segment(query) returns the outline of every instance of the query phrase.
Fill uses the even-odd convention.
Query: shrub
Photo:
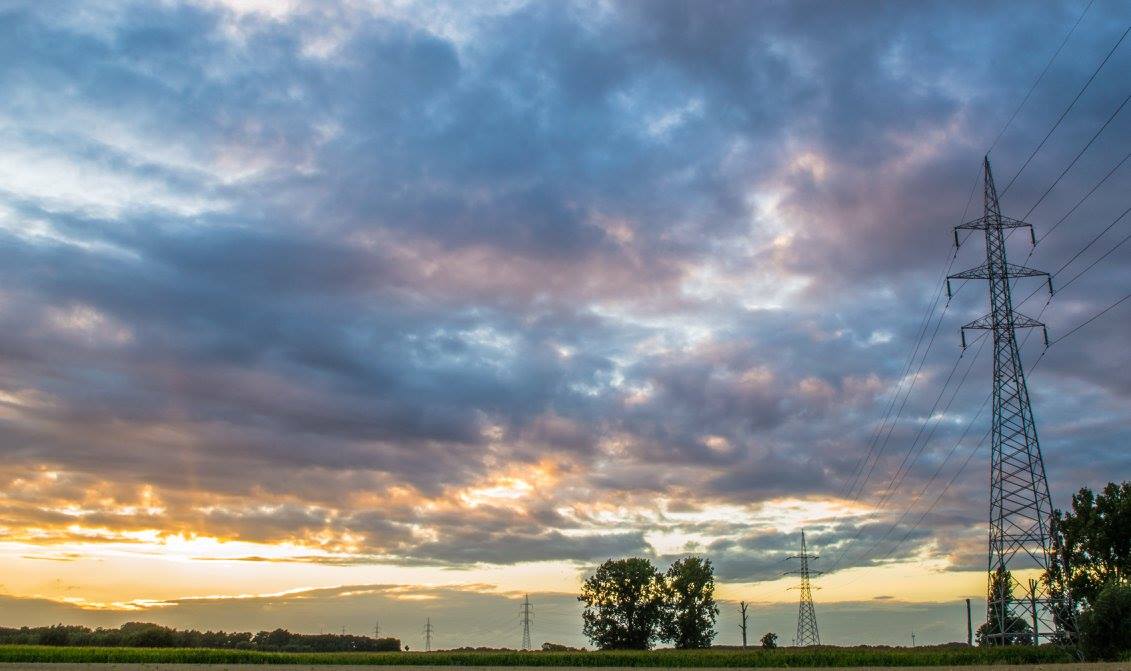
[[[1131,652],[1131,585],[1114,583],[1104,588],[1099,594],[1091,608],[1083,612],[1079,618],[1081,645],[1083,652],[1090,659],[1100,659],[1118,662],[1123,653]]]

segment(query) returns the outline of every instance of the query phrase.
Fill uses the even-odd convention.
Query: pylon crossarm
[[[1014,319],[1013,324],[1014,328],[1043,328],[1045,324],[1023,314],[1015,312],[1013,315]]]
[[[1018,312],[1013,312],[1013,328],[1043,328],[1045,324],[1023,314]],[[971,329],[974,330],[993,330],[995,326],[992,315],[985,315],[962,326],[963,330]],[[1004,328],[1005,325],[999,325]]]
[[[955,274],[948,275],[947,280],[962,279],[990,279],[996,276],[1011,278],[1034,277],[1043,277],[1048,276],[1047,272],[1010,263],[1007,263],[1005,272],[1004,273],[999,270],[995,272],[987,263]]]
[[[986,315],[966,324],[960,328],[964,330],[970,329],[981,330],[992,330],[993,328],[992,319],[990,315]]]
[[[1002,215],[988,214],[984,216],[959,225],[954,228],[957,230],[983,230],[1000,227],[1004,229],[1009,229],[1027,227],[1032,228],[1031,224]]]

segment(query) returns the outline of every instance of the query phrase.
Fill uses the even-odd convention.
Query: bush
[[[545,652],[584,652],[585,648],[577,648],[551,642],[544,642],[541,647],[541,650]]]
[[[1123,584],[1109,584],[1099,594],[1091,608],[1083,612],[1079,617],[1081,646],[1085,655],[1090,659],[1100,659],[1118,662],[1123,653],[1131,652],[1131,585]]]

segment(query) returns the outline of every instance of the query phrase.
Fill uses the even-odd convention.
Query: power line
[[[942,412],[935,420],[927,436],[916,452],[916,446],[923,431],[934,415],[934,410],[937,406],[938,400],[922,424],[919,433],[913,442],[907,456],[915,452],[915,458],[911,461],[912,465],[922,455],[934,434],[968,378],[985,344],[985,338],[984,334],[978,337],[978,346],[975,353],[957,385],[954,389]],[[876,512],[882,511],[893,493],[899,489],[910,472],[910,467],[904,472],[902,463],[900,470],[893,479],[885,498],[877,508]],[[894,529],[902,520],[922,495],[922,492],[912,501],[896,523],[892,525],[880,540],[875,542],[857,556],[858,560],[867,557],[876,546],[888,537]],[[940,393],[940,400],[948,383],[944,383],[943,389]],[[969,422],[975,421],[978,415]],[[909,462],[906,457],[904,463]]]
[[[1046,238],[1086,201],[1090,198],[1099,187],[1103,184],[1129,159],[1131,159],[1131,152],[1129,152],[1114,166],[1070,209],[1059,219],[1042,235],[1037,238],[1037,245]]]
[[[928,481],[901,515],[899,519],[889,527],[883,538],[872,545],[860,558],[867,557],[873,549],[894,531],[934,482],[965,440],[970,430],[981,416],[992,397],[992,392],[984,398],[977,411],[966,424],[963,432],[955,442]],[[949,490],[965,470],[974,456],[990,436],[992,430],[987,430],[931,504],[922,512],[917,520],[879,561],[887,561],[898,549],[921,525],[924,520],[938,505]],[[1041,353],[1029,368],[1030,374],[1034,373],[1051,346],[1070,335],[1071,331],[1060,338],[1051,342]],[[1033,332],[1029,330],[1020,343],[1023,349]],[[858,576],[836,586],[842,588],[857,581]],[[1035,319],[1040,320],[1049,304],[1047,302]],[[1129,294],[1124,300],[1131,299]],[[1086,323],[1073,330],[1083,327]]]
[[[1087,272],[1129,240],[1131,240],[1130,234],[1119,241],[1106,252],[1067,281],[1060,286],[1060,290],[1064,290]],[[1112,224],[1104,232],[1111,228],[1116,223],[1124,218],[1131,210],[1131,206],[1120,214]],[[1080,255],[1078,253],[1070,262]],[[1089,243],[1089,247],[1093,243]]]
[[[1069,105],[1065,109],[1038,145],[1031,153],[1001,192],[1001,196],[1005,195],[1020,175],[1058,127],[1080,98],[1089,87],[1104,66],[1131,30],[1129,26],[1100,63]]]
[[[929,443],[934,433],[956,398],[974,366],[984,344],[984,336],[979,336],[978,341],[982,341],[961,378],[960,382],[954,389],[941,414],[936,418],[935,422],[917,455],[916,460]],[[922,434],[922,431],[935,415],[934,411],[945,392],[964,355],[964,351],[957,359],[946,381],[942,386],[939,395],[927,416],[909,451],[908,456],[914,451]],[[906,456],[904,461],[890,483],[883,497],[874,512],[879,512],[884,509],[892,494],[902,486],[902,483],[911,470],[903,471],[903,467],[907,461]],[[842,563],[852,545],[862,533],[864,527],[858,527],[856,534],[848,541],[836,560],[830,568],[829,572],[835,571]],[[879,543],[875,542],[864,551],[856,555],[857,560],[865,558]],[[915,502],[914,500],[901,516],[900,521],[904,518]],[[884,538],[888,537],[898,522],[885,533]],[[902,477],[898,474],[902,473]]]
[[[928,514],[933,511],[949,489],[965,470],[971,460],[990,436],[992,431],[988,430],[969,454],[929,507],[922,513],[917,521],[886,555],[884,559],[891,556],[899,546],[908,539],[913,532],[917,529]],[[1054,346],[1123,302],[1131,299],[1131,293],[1122,298],[1071,330],[1049,343],[1029,368],[1030,375],[1034,373],[1049,350]],[[968,425],[966,429],[978,418],[991,396],[987,396],[978,412]],[[1028,332],[1022,342],[1022,348],[1027,341],[1032,332]],[[1044,309],[1038,314],[1037,320],[1043,315]],[[955,447],[955,449],[965,436],[965,432]]]
[[[1051,280],[1057,278],[1066,268],[1100,239],[1130,212],[1130,207],[1119,215],[1055,271],[1050,276]],[[1080,277],[1126,242],[1128,238],[1124,238],[1107,252],[1093,262],[1087,267],[1068,281],[1057,288],[1058,292],[1062,291]],[[1017,304],[1022,305],[1028,301],[1041,290],[1039,286]]]
[[[871,440],[865,455],[858,463],[857,467],[854,471],[853,477],[847,488],[842,490],[841,497],[850,496],[860,482],[859,478],[863,474],[864,466],[870,462],[876,447],[898,399],[911,367],[917,357],[919,349],[941,297],[942,292],[940,288],[924,314],[914,346],[898,378],[887,408]],[[944,276],[953,265],[954,258],[953,254],[950,262],[943,271]],[[899,412],[902,413],[902,405]]]
[[[910,383],[896,416],[888,426],[887,432],[872,462],[856,496],[852,500],[857,501],[862,496],[869,481],[885,451],[895,427],[904,410],[918,380],[923,367],[939,331],[946,312],[945,309],[940,315],[923,355],[915,372],[911,377]]]
[[[948,376],[946,381],[944,381],[934,402],[923,423],[923,427],[930,422],[935,410],[938,406],[943,396],[946,395],[951,380],[955,375],[961,362],[965,355],[964,351],[957,356]],[[903,469],[907,462],[906,456],[903,463],[900,462],[899,469],[894,477],[893,475],[876,509],[877,513],[885,507],[891,496],[892,490],[896,488],[904,481],[900,479],[898,485],[896,481],[900,472],[903,472]],[[864,526],[857,526],[855,534],[845,543],[845,547],[839,553],[836,560],[829,569],[829,573],[837,569],[844,560],[852,546],[860,537],[864,530]],[[951,396],[950,400],[947,404],[947,411],[955,400],[961,385],[955,388],[955,393]],[[922,437],[922,426],[919,432],[912,444],[912,451],[918,443],[918,438]],[[969,374],[970,368],[967,368],[966,375],[962,376],[962,381],[965,382],[966,378]],[[973,360],[970,366],[973,367]],[[908,455],[911,453],[908,450]]]
[[[1046,64],[1038,77],[1030,87],[1026,94],[1018,106],[1014,111],[987,150],[987,155],[991,152],[1021,110],[1027,102],[1036,88],[1043,79],[1055,60],[1061,52],[1064,47],[1093,4],[1095,0],[1090,0],[1073,25],[1064,37],[1059,45]]]
[[[938,290],[924,317],[916,343],[899,379],[884,417],[881,421],[865,456],[860,462],[852,483],[848,488],[847,493],[851,494],[859,480],[864,464],[871,464],[859,490],[851,497],[853,501],[859,501],[871,477],[904,410],[935,340],[954,294],[948,297],[914,374],[911,378],[898,411],[890,425],[887,423],[910,369],[914,362],[923,338],[941,298],[944,285],[942,281],[953,266],[957,257],[958,243],[955,248],[938,282]],[[840,565],[852,544],[858,539],[863,530],[861,526],[841,551],[829,572]],[[976,175],[959,221],[964,223],[978,183],[982,175],[980,171]],[[873,461],[872,456],[886,425],[887,431]],[[952,377],[963,355],[961,353],[956,359],[948,380]],[[890,485],[885,495],[885,500],[891,494]],[[842,491],[842,499],[846,493]],[[945,389],[945,384],[939,398]]]
[[[841,490],[841,499],[850,496],[863,473],[863,468],[870,460],[898,399],[911,367],[915,360],[922,342],[942,295],[942,281],[953,267],[958,252],[956,248],[942,271],[936,284],[939,288],[924,314],[916,338],[915,344],[899,376],[887,408],[870,442],[868,449],[855,468],[849,486]],[[975,177],[959,222],[964,221],[969,210],[980,176],[979,172]],[[902,405],[899,413],[894,421],[898,421],[902,413]],[[949,298],[943,311],[945,313],[949,307]],[[851,498],[856,501],[862,491],[861,487],[861,492]]]
[[[1025,221],[1032,213],[1070,170],[1090,147],[1100,135],[1123,109],[1131,99],[1130,93],[1121,103],[1070,162],[1047,189],[1043,192],[1039,199],[1035,202],[1021,219]]]
[[[1091,317],[1054,340],[1050,343],[1050,347],[1060,342],[1088,325],[1101,317],[1108,312],[1131,298],[1131,294],[1127,294]]]
[[[929,442],[935,430],[952,404],[958,393],[964,385],[981,351],[983,342],[979,347],[948,401],[943,410],[917,452],[916,447],[932,417],[935,417],[935,411],[966,352],[961,353],[950,373],[944,382],[936,399],[912,442],[911,447],[905,456],[889,486],[888,490],[878,507],[882,509],[892,493],[900,487],[908,472],[903,469],[913,464],[915,460]],[[910,458],[915,454],[915,459]]]
[[[1021,220],[1025,220],[1040,204],[1044,199],[1071,169],[1131,99],[1129,94],[1094,134],[1068,165],[1030,208]],[[1032,257],[1036,250],[1038,244],[1046,238],[1080,206],[1092,196],[1098,188],[1110,178],[1131,156],[1130,151],[1072,207],[1039,238],[1034,235],[1033,243],[1022,265],[1026,264]],[[1022,305],[1035,295],[1036,290],[1017,304]],[[1006,236],[1006,240],[1010,237],[1015,229],[1011,229]],[[1055,271],[1052,276],[1057,276]]]

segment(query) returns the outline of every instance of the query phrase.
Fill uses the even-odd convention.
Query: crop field
[[[868,667],[1009,665],[1062,663],[1074,661],[1069,651],[1053,647],[970,648],[963,646],[940,646],[911,648],[826,646],[805,648],[746,649],[563,652],[483,651],[292,653],[225,649],[69,647],[0,645],[0,663],[121,663],[349,665],[416,666],[646,667]]]

